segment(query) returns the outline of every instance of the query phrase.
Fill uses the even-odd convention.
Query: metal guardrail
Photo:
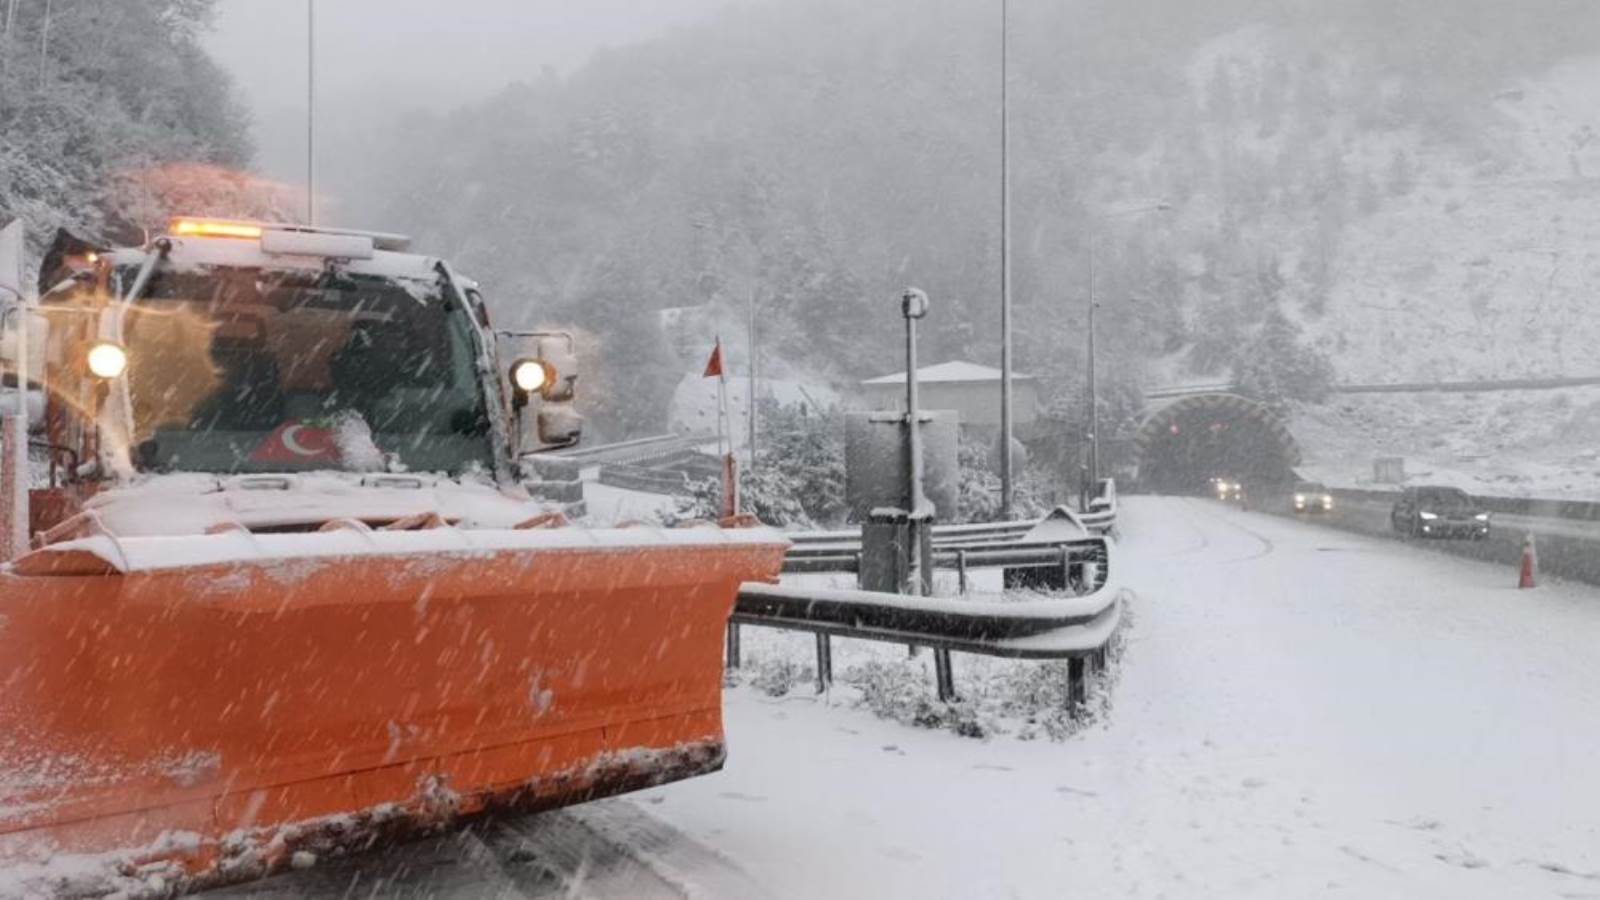
[[[932,537],[932,566],[957,569],[960,599],[923,597],[868,591],[753,584],[742,585],[728,631],[727,657],[730,668],[739,666],[739,627],[744,624],[810,632],[815,636],[819,692],[832,683],[832,636],[932,647],[939,699],[956,700],[951,651],[1027,659],[1065,659],[1068,663],[1069,699],[1076,709],[1086,701],[1088,673],[1105,668],[1108,646],[1120,627],[1124,592],[1114,577],[1112,533],[1116,526],[1117,498],[1115,481],[1105,479],[1083,512],[1061,511],[1039,520],[934,526]],[[863,541],[858,531],[795,532],[784,565],[784,573],[860,572]],[[970,568],[1004,567],[1007,584],[1048,584],[1064,590],[1068,596],[997,603],[968,600]],[[1061,519],[1081,525],[1090,535],[1062,539]]]
[[[1067,596],[1000,601],[914,596],[859,590],[839,590],[796,585],[744,584],[740,589],[728,636],[729,667],[739,666],[738,626],[748,625],[809,632],[816,636],[818,691],[825,690],[832,683],[832,636],[927,647],[933,649],[938,695],[945,702],[956,698],[951,651],[1000,657],[1042,660],[1063,659],[1068,661],[1069,701],[1077,709],[1087,700],[1087,676],[1106,667],[1108,647],[1122,624],[1126,590],[1120,585],[1113,557],[1114,543],[1102,536],[1082,541],[1074,550],[1095,575],[1070,582]],[[1064,558],[1060,548],[1049,548],[1057,565]]]
[[[1456,381],[1371,383],[1347,383],[1329,385],[1328,392],[1335,394],[1412,393],[1474,393],[1555,389],[1599,385],[1600,375],[1584,375]],[[1208,384],[1151,388],[1143,393],[1147,400],[1172,399],[1211,393],[1239,393],[1240,387],[1231,383]]]
[[[1600,502],[1593,501],[1522,497],[1510,497],[1473,494],[1474,499],[1490,512],[1515,515],[1574,521],[1600,521]],[[1392,488],[1386,489],[1343,488],[1335,487],[1330,490],[1337,497],[1392,503],[1400,496],[1400,490]]]
[[[587,465],[599,465],[611,463],[637,463],[698,446],[709,442],[715,439],[702,435],[666,434],[608,444],[589,446],[555,452],[551,455],[564,459],[578,460]]]
[[[1039,520],[1021,520],[1009,522],[976,523],[945,525],[935,525],[933,529],[933,540],[935,544],[959,540],[997,539],[1018,536],[1036,525]],[[860,530],[829,531],[796,532],[786,535],[798,545],[805,545],[825,543],[860,543]]]
[[[598,477],[599,483],[628,490],[669,495],[687,495],[692,490],[688,478],[682,473],[637,466],[614,463],[609,463],[601,467]]]
[[[1148,389],[1144,393],[1145,398],[1149,400],[1177,398],[1214,393],[1232,393],[1238,390],[1237,386],[1231,383],[1220,383],[1167,386]]]
[[[962,591],[967,589],[967,571],[978,568],[1041,569],[1060,567],[1063,582],[1078,583],[1094,588],[1103,585],[1107,576],[1106,550],[1107,544],[1103,536],[1073,541],[1015,541],[1003,543],[935,544],[933,550],[933,565],[938,568],[954,569],[958,572]],[[860,571],[862,552],[859,543],[853,545],[817,545],[792,547],[786,556],[783,571],[789,574],[835,572],[855,573]]]
[[[602,484],[630,490],[669,495],[688,495],[692,490],[692,481],[715,477],[717,462],[700,463],[695,448],[712,439],[703,436],[669,434],[616,443],[560,452],[544,464],[564,464],[581,467],[600,466],[598,481]]]
[[[1600,376],[1562,376],[1464,381],[1379,383],[1375,384],[1340,384],[1330,386],[1329,392],[1343,394],[1370,393],[1425,393],[1432,392],[1455,393],[1469,393],[1534,390],[1544,390],[1595,385],[1600,383]]]
[[[1078,515],[1079,521],[1092,532],[1099,534],[1107,534],[1115,531],[1118,507],[1118,495],[1115,480],[1110,478],[1099,481],[1096,495],[1088,501],[1087,508]]]
[[[977,553],[984,551],[1028,551],[1070,543],[1057,540],[1029,542],[1026,535],[1044,520],[1032,519],[1019,521],[938,525],[933,526],[932,540],[937,564],[955,565],[955,558],[948,554],[961,550]],[[788,554],[785,571],[858,571],[862,535],[856,530],[793,532],[787,535],[794,545]],[[1113,534],[1117,524],[1118,498],[1115,480],[1103,479],[1085,511],[1066,510],[1065,515],[1082,526],[1092,535]],[[1028,558],[1014,562],[990,561],[976,565],[1025,565],[1039,561]],[[830,570],[820,560],[828,560],[838,566]]]

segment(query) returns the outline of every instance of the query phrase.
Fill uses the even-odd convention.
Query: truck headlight
[[[1418,513],[1419,518],[1426,521],[1431,520],[1435,520],[1439,516],[1435,513],[1424,511]]]
[[[550,381],[549,372],[542,361],[535,359],[523,359],[514,363],[511,369],[511,379],[514,386],[519,390],[529,394],[539,391]]]
[[[121,345],[107,341],[103,341],[95,344],[89,349],[86,360],[89,371],[96,377],[107,380],[114,379],[122,375],[126,369],[128,358],[127,351]]]
[[[1485,512],[1474,515],[1476,520],[1482,522],[1487,522],[1490,517],[1489,513]]]
[[[1294,502],[1298,505],[1304,505],[1306,501],[1306,497],[1301,494],[1296,494],[1294,497]]]

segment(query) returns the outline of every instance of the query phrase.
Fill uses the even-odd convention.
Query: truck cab
[[[42,417],[32,423],[31,447],[48,458],[48,481],[30,491],[30,530],[37,542],[63,536],[58,529],[92,511],[105,520],[106,493],[160,486],[163,494],[301,489],[300,503],[279,502],[280,512],[244,526],[283,529],[320,527],[333,512],[377,526],[427,510],[454,524],[524,515],[526,457],[577,443],[583,423],[572,407],[577,373],[570,335],[493,331],[479,287],[439,259],[408,252],[408,240],[398,235],[267,223],[181,218],[142,247],[52,253],[41,277],[40,300],[26,320],[30,386],[42,397]],[[121,525],[143,532],[162,525],[122,510]],[[417,501],[426,493],[430,502],[394,502],[397,490]],[[214,525],[240,519],[220,509]],[[306,506],[302,522],[286,510]]]

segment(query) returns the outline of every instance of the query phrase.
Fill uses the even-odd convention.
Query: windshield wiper
[[[133,283],[120,301],[124,304],[136,303],[144,294],[157,266],[165,260],[172,247],[170,240],[161,237],[153,243],[154,251],[147,255],[136,275]]]

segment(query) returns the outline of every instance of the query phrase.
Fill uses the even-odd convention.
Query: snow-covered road
[[[848,686],[820,699],[803,686],[777,699],[747,685],[726,693],[730,762],[720,774],[526,821],[467,843],[493,852],[454,850],[456,837],[318,868],[315,883],[333,894],[427,896],[589,896],[958,897],[1600,897],[1600,590],[1575,585],[1517,592],[1510,569],[1197,500],[1134,497],[1124,507],[1125,562],[1138,597],[1109,717],[1062,743],[1003,734],[980,740],[880,720],[851,704]],[[308,896],[313,873],[297,873],[240,895]],[[957,676],[973,678],[980,661],[957,656]],[[839,666],[848,665],[855,646],[835,649]]]
[[[730,761],[725,773],[651,792],[634,803],[729,857],[776,896],[1241,896],[1464,897],[1600,896],[1600,592],[1584,586],[1517,592],[1509,570],[1194,500],[1128,498],[1123,529],[1139,600],[1109,721],[1062,744],[1003,736],[981,741],[907,728],[807,697],[772,700],[748,689],[728,694]]]

